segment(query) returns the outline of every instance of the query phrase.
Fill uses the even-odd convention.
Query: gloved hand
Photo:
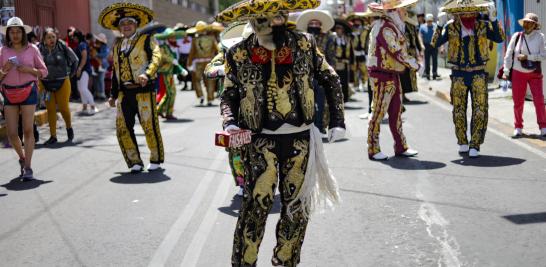
[[[445,23],[446,25],[448,19],[447,14],[446,12],[440,12],[438,15],[438,20],[437,25],[441,27],[445,26]]]
[[[240,128],[238,126],[234,125],[230,125],[228,126],[227,126],[224,130],[229,133],[235,132],[240,130]]]
[[[189,74],[189,73],[186,69],[182,68],[181,76],[182,75],[184,77],[188,76]]]
[[[419,77],[423,77],[424,76],[425,66],[421,63],[419,63],[419,67],[418,72]]]
[[[345,136],[346,131],[344,128],[338,127],[334,127],[336,128],[329,129],[328,132],[328,142],[331,143],[338,141],[344,138]]]
[[[488,12],[490,21],[494,22],[498,19],[496,18],[497,14],[495,4],[494,2],[490,2],[487,8],[488,8]]]
[[[407,62],[413,70],[419,70],[420,66],[415,58],[412,58],[407,61]]]

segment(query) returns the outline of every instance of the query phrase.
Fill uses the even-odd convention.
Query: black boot
[[[57,139],[55,136],[51,136],[44,144],[45,145],[51,145],[57,143],[58,140]]]
[[[70,142],[72,142],[74,138],[74,133],[73,128],[67,128],[67,134],[69,143]]]

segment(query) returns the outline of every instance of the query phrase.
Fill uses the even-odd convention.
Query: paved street
[[[394,158],[383,163],[369,161],[366,154],[367,120],[358,119],[358,115],[367,111],[367,95],[359,92],[354,101],[347,104],[346,121],[348,129],[347,140],[325,146],[330,165],[339,182],[343,203],[335,211],[313,216],[308,229],[302,253],[301,266],[546,266],[546,149],[521,140],[513,140],[494,126],[488,130],[481,158],[469,159],[458,154],[449,105],[426,91],[407,95],[412,101],[404,115],[404,131],[411,147],[420,151],[419,156],[412,159]],[[64,128],[59,130],[59,145],[51,148],[38,145],[33,164],[35,175],[39,180],[23,183],[16,181],[18,164],[13,150],[0,149],[0,266],[229,266],[233,232],[240,200],[233,197],[236,190],[228,169],[226,151],[213,145],[213,133],[220,128],[219,107],[196,107],[194,92],[179,92],[174,113],[181,119],[176,122],[162,122],[161,127],[166,150],[165,171],[129,175],[118,146],[114,126],[115,110],[101,106],[102,111],[93,117],[74,117],[75,145],[62,144],[66,138]],[[269,266],[274,244],[274,230],[279,211],[276,204],[269,219],[265,238],[260,249],[258,266]],[[392,139],[387,124],[383,124],[381,139],[382,150],[393,156]],[[145,162],[149,156],[142,131],[136,126],[141,149]],[[41,127],[41,144],[50,136],[47,128]]]

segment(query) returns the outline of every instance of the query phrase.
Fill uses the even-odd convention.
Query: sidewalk
[[[513,101],[510,88],[507,92],[503,92],[497,85],[489,84],[489,125],[500,131],[508,136],[512,136],[514,128]],[[451,82],[449,77],[451,70],[443,68],[439,68],[437,73],[441,76],[441,80],[433,80],[429,81],[422,78],[418,78],[418,85],[421,92],[425,92],[433,95],[448,103],[451,101],[450,92]],[[534,146],[542,149],[546,149],[546,138],[539,138],[540,131],[536,122],[535,108],[532,101],[525,101],[524,112],[523,116],[524,120],[524,133],[526,134],[523,139],[528,143]],[[471,106],[469,102],[468,109],[469,115],[471,111]]]
[[[34,116],[37,126],[43,126],[48,124],[48,113],[45,109],[43,110],[37,110]],[[82,108],[80,102],[70,102],[70,109],[73,119],[76,117],[81,116],[79,113]],[[5,121],[0,119],[0,143],[5,142],[6,138],[7,131]],[[106,101],[97,101],[96,103],[98,108],[101,110],[108,108]],[[59,113],[57,113],[57,120],[62,119]]]

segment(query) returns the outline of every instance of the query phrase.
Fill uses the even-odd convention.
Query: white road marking
[[[428,235],[437,242],[440,247],[441,256],[437,261],[437,266],[458,267],[462,266],[459,256],[461,254],[459,245],[455,237],[450,235],[447,228],[449,221],[443,217],[433,204],[427,201],[424,192],[428,189],[433,189],[429,182],[430,174],[425,170],[418,170],[418,181],[416,187],[416,198],[422,201],[418,212],[419,218],[425,222]]]
[[[207,195],[209,187],[217,173],[217,171],[221,165],[225,165],[227,153],[219,149],[210,168],[205,174],[196,188],[192,197],[176,221],[171,227],[168,233],[154,254],[148,266],[153,267],[160,266],[164,266],[183,233],[206,195]]]
[[[505,140],[515,144],[534,154],[538,155],[539,157],[546,158],[546,153],[527,144],[519,140],[510,138],[505,134],[491,127],[488,127],[487,130]],[[423,93],[420,93],[420,95],[427,98],[433,103],[443,109],[447,111],[451,111],[452,110],[450,106],[431,96]]]
[[[218,208],[222,206],[225,203],[227,195],[231,188],[232,179],[228,175],[224,175],[218,179],[221,179],[219,186],[198,229],[195,233],[184,255],[183,261],[180,266],[184,267],[189,266],[196,266],[201,255],[202,251],[215,223],[219,213]]]

